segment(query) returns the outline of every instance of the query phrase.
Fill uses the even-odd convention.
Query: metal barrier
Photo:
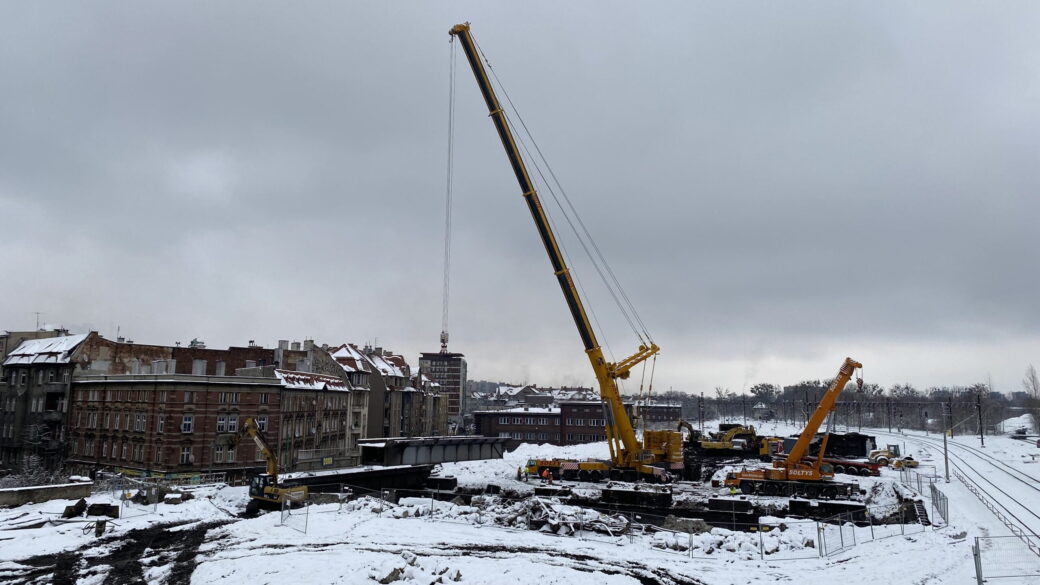
[[[309,525],[309,513],[311,504],[309,501],[296,499],[288,495],[283,495],[281,499],[281,513],[279,525],[289,527],[306,535]]]
[[[999,537],[976,537],[972,550],[975,564],[977,584],[981,585],[987,581],[999,579],[1001,583],[1036,583],[1040,578],[1040,539],[1034,536],[1021,537],[1017,536],[1001,536]]]
[[[917,521],[916,515],[911,514],[905,506],[901,506],[898,518],[882,523],[877,522],[869,513],[856,519],[853,514],[845,513],[828,518],[820,522],[818,527],[819,555],[828,557],[850,549],[861,543],[884,539],[894,536],[903,536],[925,532],[925,526]]]
[[[943,522],[949,524],[948,507],[948,499],[944,493],[936,487],[935,483],[931,483],[929,486],[931,501],[931,509],[933,513],[933,524],[934,522],[934,517],[941,517]]]

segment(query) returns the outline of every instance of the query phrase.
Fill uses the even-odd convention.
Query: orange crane
[[[861,369],[863,365],[851,358],[846,358],[836,377],[821,399],[817,408],[800,435],[798,440],[785,458],[773,461],[773,468],[746,469],[728,474],[724,482],[726,486],[737,488],[744,494],[778,495],[832,498],[849,495],[852,484],[831,483],[834,475],[831,465],[823,461],[829,434],[825,434],[821,442],[818,456],[811,462],[805,460],[811,442],[821,426],[834,409],[838,397],[857,369]],[[862,388],[863,381],[861,377],[856,380],[858,387]]]
[[[449,34],[458,39],[466,56],[489,111],[489,115],[497,131],[544,246],[597,379],[601,398],[605,404],[606,432],[611,457],[610,465],[590,463],[580,471],[605,473],[611,477],[628,480],[640,477],[659,480],[669,477],[669,470],[681,470],[683,466],[681,432],[644,430],[643,441],[638,440],[620,395],[616,380],[628,378],[632,368],[657,354],[660,348],[651,342],[639,346],[637,353],[615,363],[607,362],[596,337],[563,255],[513,136],[509,123],[488,77],[471,34],[469,23],[455,25]]]

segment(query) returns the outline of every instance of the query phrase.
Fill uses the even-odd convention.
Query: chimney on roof
[[[279,340],[278,343],[278,349],[285,350],[289,349],[289,341],[287,340]]]
[[[310,339],[306,339],[303,343],[304,347],[302,348],[307,351],[310,351],[314,349],[314,340]]]
[[[123,343],[125,342],[125,338],[121,336],[119,336],[116,341],[119,343]]]
[[[248,343],[248,347],[252,348],[257,346],[256,345],[255,340],[249,340]]]
[[[291,347],[292,351],[299,351],[301,346],[300,342],[295,341],[291,343]]]

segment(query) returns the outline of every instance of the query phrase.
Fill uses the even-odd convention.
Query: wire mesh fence
[[[997,537],[976,537],[972,548],[975,563],[977,584],[981,585],[986,581],[1000,580],[995,582],[1011,584],[1032,584],[1040,581],[1040,539],[1034,536],[1024,538],[1017,536],[1001,536]]]
[[[948,497],[932,482],[929,486],[931,501],[931,507],[933,519],[937,518],[941,518],[943,523],[949,523]]]
[[[905,536],[924,532],[926,528],[920,521],[915,510],[905,505],[901,505],[897,514],[889,516],[883,521],[878,521],[868,510],[866,514],[844,513],[822,520],[819,524],[819,546],[820,556],[832,556],[866,542],[880,540],[896,536]]]
[[[280,518],[279,525],[288,527],[304,534],[308,532],[311,502],[306,499],[293,497],[291,494],[284,494],[280,500]]]

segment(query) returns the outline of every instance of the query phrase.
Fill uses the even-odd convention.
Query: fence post
[[[821,522],[817,521],[818,541],[818,548],[820,557],[825,557],[825,543],[824,530]]]
[[[979,541],[979,537],[975,537],[975,543],[972,547],[972,551],[974,559],[976,575],[977,585],[983,585],[984,581],[983,577],[981,559],[981,555]]]
[[[848,513],[849,522],[852,526],[851,530],[853,543],[851,544],[854,546],[858,545],[856,534],[856,525],[853,520],[852,513]]]
[[[758,529],[760,540],[760,558],[764,561],[764,538],[762,534],[762,525],[760,521],[758,525]]]
[[[694,533],[690,532],[688,535],[688,555],[691,559],[693,557],[694,539]]]
[[[867,516],[870,529],[871,538],[872,542],[876,538],[874,533],[873,522],[873,518],[868,509],[866,513]]]

